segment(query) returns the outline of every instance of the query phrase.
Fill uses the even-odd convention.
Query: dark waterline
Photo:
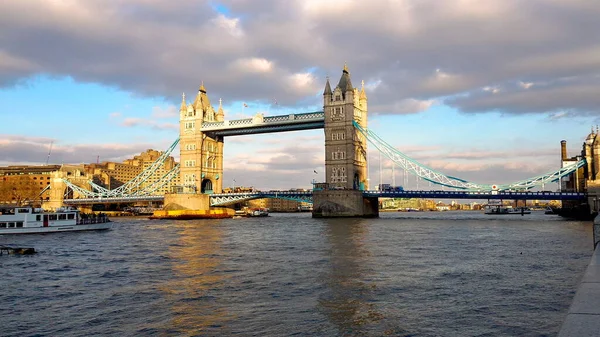
[[[40,252],[33,256],[0,256],[0,336],[556,336],[592,253],[591,223],[566,221],[537,212],[530,215],[489,216],[476,212],[430,212],[426,213],[382,213],[380,219],[312,219],[309,214],[274,214],[270,217],[176,222],[126,218],[117,218],[113,231],[20,236],[0,235],[0,243],[34,247]]]

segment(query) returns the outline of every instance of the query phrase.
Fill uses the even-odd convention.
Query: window
[[[335,96],[335,101],[341,101],[341,94],[340,96],[339,94]]]
[[[332,159],[335,160],[342,160],[346,158],[345,153],[345,151],[337,150],[332,152]]]
[[[343,183],[347,182],[347,179],[345,171],[345,167],[332,167],[331,183]]]
[[[332,135],[332,140],[345,140],[345,133],[344,131],[334,130],[331,135]]]

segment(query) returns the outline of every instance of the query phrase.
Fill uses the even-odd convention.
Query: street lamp
[[[234,178],[233,181],[232,193],[235,193],[235,185],[236,181]]]

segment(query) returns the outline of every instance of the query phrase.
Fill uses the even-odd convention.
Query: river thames
[[[289,214],[272,214],[268,217],[219,220],[161,221],[138,218],[116,218],[112,231],[19,236],[9,235],[0,236],[0,245],[34,247],[39,253],[32,256],[0,256],[0,336],[516,336],[556,336],[593,251],[591,222],[564,221],[557,216],[534,212],[530,215],[489,216],[478,212],[416,212],[412,213],[382,213],[379,219],[312,219],[309,213]]]

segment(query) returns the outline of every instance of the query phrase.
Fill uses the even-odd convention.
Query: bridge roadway
[[[393,191],[383,191],[371,190],[363,192],[364,196],[383,198],[414,198],[437,199],[470,199],[535,200],[584,200],[588,197],[586,193],[572,192],[516,192],[494,191],[490,192],[464,191]],[[211,206],[222,206],[248,200],[264,198],[279,198],[312,203],[312,191],[258,191],[246,193],[224,193],[211,195]],[[65,205],[82,205],[110,203],[125,203],[149,201],[163,201],[165,196],[133,196],[131,197],[93,198],[71,199],[64,199]]]

